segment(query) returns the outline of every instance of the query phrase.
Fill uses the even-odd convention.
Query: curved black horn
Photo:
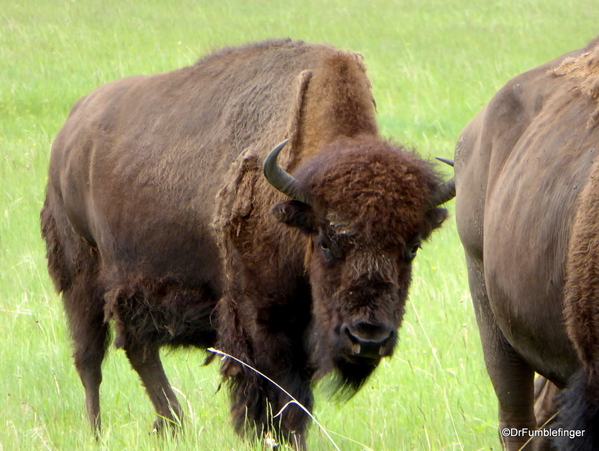
[[[429,200],[429,205],[432,209],[437,207],[447,202],[455,197],[456,193],[455,181],[453,177],[451,179],[439,185]]]
[[[311,197],[306,193],[305,193],[300,184],[296,179],[286,172],[278,165],[277,160],[279,153],[288,142],[289,140],[287,139],[276,146],[268,155],[264,161],[263,166],[263,172],[266,179],[274,188],[292,198],[308,205],[312,205]]]
[[[456,194],[455,181],[453,177],[451,179],[439,185],[429,200],[429,204],[431,208],[435,208],[441,205],[454,198]],[[436,159],[444,163],[454,167],[454,160],[449,159],[441,157],[436,157]]]
[[[454,167],[454,160],[449,159],[441,157],[436,157],[436,159],[447,164],[452,167]]]

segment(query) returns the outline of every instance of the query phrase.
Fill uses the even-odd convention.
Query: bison
[[[337,376],[337,388],[350,394],[358,390],[383,357],[392,355],[405,306],[413,260],[420,245],[446,218],[446,209],[437,207],[454,196],[453,180],[443,184],[430,163],[379,136],[375,119],[375,105],[361,56],[325,45],[314,45],[288,40],[275,40],[219,50],[191,66],[163,74],[132,76],[105,84],[77,102],[53,144],[45,202],[40,216],[46,245],[49,271],[63,300],[74,344],[74,363],[85,388],[87,413],[93,429],[101,430],[99,388],[102,379],[101,365],[109,343],[109,320],[114,322],[116,348],[122,348],[140,377],[157,412],[156,428],[178,421],[183,413],[160,362],[159,349],[163,346],[214,346],[267,375],[308,408],[313,408],[312,382],[333,371]],[[233,359],[224,359],[220,371],[230,384],[234,424],[239,433],[271,434],[303,450],[308,417],[296,406],[288,406],[275,420],[271,417],[290,401],[282,391]]]
[[[465,250],[471,291],[488,371],[498,398],[500,427],[508,429],[502,442],[507,450],[517,450],[527,442],[536,426],[534,406],[534,374],[539,373],[551,383],[539,378],[537,412],[547,420],[552,393],[565,388],[557,402],[559,411],[553,427],[554,445],[561,450],[594,450],[599,449],[599,274],[599,100],[599,42],[598,38],[584,48],[567,54],[511,79],[465,128],[458,141],[455,154],[456,216],[458,231]],[[573,438],[566,431],[585,431]],[[546,442],[534,445],[549,449],[552,445]]]

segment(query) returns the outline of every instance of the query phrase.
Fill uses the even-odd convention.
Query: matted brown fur
[[[413,258],[421,242],[446,218],[446,211],[429,204],[439,180],[428,163],[377,136],[375,106],[361,56],[326,46],[287,40],[275,40],[219,50],[191,66],[161,74],[129,77],[103,85],[77,102],[53,145],[46,199],[41,217],[50,274],[62,295],[75,348],[74,361],[86,391],[86,405],[90,422],[97,432],[100,428],[99,386],[102,379],[101,366],[109,339],[109,321],[114,323],[116,347],[122,347],[142,380],[159,416],[156,427],[181,420],[182,410],[162,368],[158,350],[163,346],[216,346],[270,376],[309,409],[313,403],[311,383],[332,370],[338,375],[340,387],[351,394],[363,384],[382,358],[392,353],[406,300]],[[275,435],[303,449],[308,418],[298,407],[290,406],[275,420],[271,419],[290,399],[267,381],[230,360],[224,360],[221,371],[231,388],[232,413],[237,432],[261,435],[274,428]],[[262,177],[261,166],[268,152],[285,138],[291,139],[280,159],[280,165],[297,176],[316,200],[313,206],[287,199]]]
[[[599,160],[596,160],[587,183],[581,193],[578,202],[577,211],[573,224],[573,231],[570,239],[566,271],[564,310],[565,322],[569,336],[576,348],[579,357],[590,380],[594,380],[598,385],[594,390],[599,402],[599,257]]]
[[[368,136],[359,136],[353,139],[340,138],[325,148],[319,157],[312,160],[296,173],[296,177],[321,200],[329,211],[328,218],[334,227],[356,237],[365,244],[378,243],[382,246],[405,246],[405,239],[420,231],[424,206],[441,180],[432,172],[432,167],[427,167],[419,157],[404,150],[401,146],[393,147],[386,141],[374,141]],[[372,221],[372,217],[380,220]]]
[[[595,160],[589,179],[582,191],[577,206],[577,211],[573,224],[573,232],[570,239],[568,257],[566,265],[566,276],[564,302],[564,319],[566,330],[583,367],[571,379],[566,390],[559,396],[557,406],[559,410],[559,427],[570,430],[585,430],[584,442],[579,440],[578,446],[571,449],[589,450],[596,449],[599,445],[599,220],[599,161]],[[562,449],[568,449],[569,443],[564,438],[558,445]]]

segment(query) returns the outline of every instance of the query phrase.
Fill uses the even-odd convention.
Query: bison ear
[[[439,228],[448,216],[448,211],[443,208],[435,208],[426,212],[424,220],[424,229],[421,234],[423,240],[426,240],[435,229]]]
[[[298,228],[303,232],[309,234],[314,233],[316,229],[314,212],[311,206],[296,200],[290,200],[276,205],[272,208],[272,212],[278,221],[290,226]]]

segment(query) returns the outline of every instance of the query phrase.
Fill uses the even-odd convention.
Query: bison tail
[[[599,450],[599,389],[599,374],[593,371],[589,371],[585,368],[581,368],[570,380],[567,387],[557,398],[558,413],[556,423],[552,426],[555,448],[564,451],[584,451]]]

